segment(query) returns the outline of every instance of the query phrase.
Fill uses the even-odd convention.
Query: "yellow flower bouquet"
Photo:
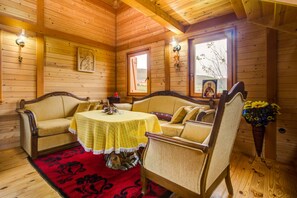
[[[246,121],[253,126],[257,126],[255,127],[261,126],[265,126],[270,122],[271,122],[275,121],[277,113],[278,114],[280,114],[279,109],[280,111],[280,107],[277,104],[273,103],[269,104],[268,102],[262,101],[246,101],[244,107],[242,114]]]

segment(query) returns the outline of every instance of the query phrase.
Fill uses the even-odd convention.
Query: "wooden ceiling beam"
[[[232,6],[235,13],[238,19],[242,19],[247,17],[243,4],[241,0],[230,0],[231,6]]]
[[[243,1],[243,4],[247,17],[248,20],[254,20],[259,18],[262,17],[262,5],[261,7],[262,3],[257,0],[247,0]]]
[[[283,25],[284,21],[285,14],[287,6],[278,4],[273,5],[275,6],[274,11],[274,26],[278,26]]]
[[[297,7],[297,1],[295,0],[260,0],[263,2],[275,3],[278,4],[290,6]]]
[[[179,22],[173,18],[167,13],[157,6],[157,5],[150,1],[146,0],[122,0],[124,3],[137,10],[147,16],[151,18],[160,24],[173,32],[177,34],[183,34],[185,31],[185,27]]]

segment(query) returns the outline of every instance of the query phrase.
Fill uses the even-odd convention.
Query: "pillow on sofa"
[[[188,120],[195,120],[195,119],[197,115],[200,111],[201,108],[199,107],[195,107],[193,108],[187,113],[182,122],[182,124],[186,124],[184,123]]]
[[[156,115],[160,121],[161,120],[168,121],[168,122],[171,121],[171,120],[173,116],[173,115],[165,113],[159,112],[149,112],[152,114]]]
[[[92,101],[94,102],[90,102],[90,104],[89,111],[93,110],[97,110],[101,102],[102,101]]]
[[[77,113],[87,111],[90,109],[91,103],[87,102],[82,102],[84,103],[79,103],[78,107],[77,108],[75,113]]]
[[[173,115],[172,119],[171,119],[170,123],[181,123],[186,115],[187,114],[188,106],[181,106]]]

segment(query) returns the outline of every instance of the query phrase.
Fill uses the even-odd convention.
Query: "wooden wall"
[[[15,111],[18,106],[19,99],[34,99],[37,95],[37,90],[43,94],[54,91],[67,91],[81,97],[89,96],[92,99],[104,99],[108,96],[112,95],[115,89],[115,11],[110,7],[103,4],[93,4],[91,0],[82,1],[78,0],[70,1],[44,0],[44,6],[42,0],[24,0],[20,1],[0,1],[0,70],[2,81],[2,85],[0,90],[2,98],[0,105],[0,150],[8,148],[19,146],[19,118]],[[77,72],[77,47],[93,49],[96,55],[96,67],[94,73]],[[22,28],[25,29],[27,37],[25,46],[22,50],[23,62],[18,63],[19,48],[16,44],[15,41]],[[44,48],[44,55],[38,58],[40,52],[38,47],[41,44]],[[37,19],[37,15],[42,17]],[[36,38],[41,40],[39,43]]]
[[[295,162],[297,162],[297,122],[297,108],[296,104],[297,98],[297,36],[293,36],[285,33],[279,32],[278,37],[278,66],[277,71],[278,79],[278,102],[281,107],[281,114],[278,118],[277,123],[277,128],[283,128],[287,131],[283,134],[277,132],[277,158],[279,161],[288,162],[292,160],[290,159],[295,159]]]
[[[165,90],[167,86],[171,90],[187,95],[189,94],[189,77],[188,73],[189,69],[188,60],[188,38],[218,30],[223,30],[229,28],[236,28],[236,77],[237,81],[244,81],[248,92],[248,100],[267,100],[268,94],[267,89],[271,86],[267,84],[267,63],[267,50],[267,28],[246,22],[245,19],[240,21],[233,21],[223,24],[210,25],[204,24],[188,31],[185,35],[180,36],[176,36],[182,47],[180,54],[180,60],[182,65],[179,71],[175,70],[173,63],[173,54],[171,45],[169,43],[173,35],[166,32],[151,35],[159,35],[147,38],[143,42],[143,38],[138,36],[133,33],[133,29],[126,29],[126,43],[131,39],[134,41],[127,45],[122,42],[118,44],[117,59],[117,88],[122,98],[126,101],[131,101],[131,97],[127,97],[126,68],[126,53],[141,48],[136,46],[146,42],[146,46],[151,46],[162,41],[164,42],[164,48],[159,48],[159,54],[164,60],[153,66],[164,68],[165,80],[169,75],[169,81],[158,88]],[[289,36],[285,33],[279,35],[279,45],[278,54],[279,58],[278,65],[278,79],[274,79],[278,82],[278,99],[282,109],[282,114],[279,118],[276,124],[276,129],[283,127],[287,129],[287,133],[281,134],[277,132],[276,153],[276,159],[283,162],[291,162],[296,160],[297,146],[297,136],[294,130],[296,131],[296,113],[294,105],[296,102],[295,94],[297,85],[296,76],[296,38]],[[242,118],[234,149],[253,156],[255,152],[251,128]],[[141,24],[150,19],[145,17],[140,20],[135,21],[134,27],[141,28]],[[167,57],[163,50],[169,45],[169,54]],[[264,147],[263,152],[265,157],[265,152],[271,148]],[[121,18],[122,22],[124,15],[119,15]],[[169,67],[168,71],[165,70]]]

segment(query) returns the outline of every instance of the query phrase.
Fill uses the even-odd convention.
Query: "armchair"
[[[230,157],[237,132],[240,123],[242,110],[247,93],[244,89],[244,82],[237,82],[230,91],[224,91],[221,97],[215,116],[213,124],[202,122],[186,122],[186,126],[179,137],[172,137],[156,134],[152,134],[148,132],[146,134],[149,139],[147,146],[142,156],[141,178],[142,182],[142,194],[146,193],[147,179],[152,181],[183,197],[210,197],[212,193],[224,178],[226,183],[229,194],[233,194],[233,190],[230,175]]]

